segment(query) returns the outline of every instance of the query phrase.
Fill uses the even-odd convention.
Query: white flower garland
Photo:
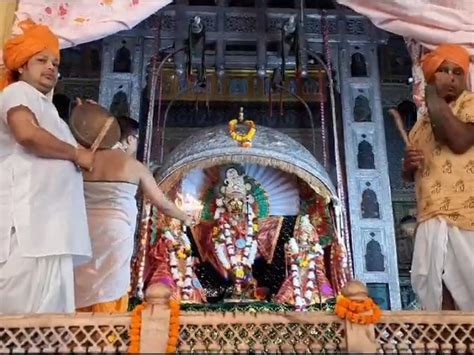
[[[255,230],[253,222],[255,215],[251,206],[247,203],[247,214],[245,244],[239,247],[235,240],[239,237],[230,226],[236,226],[238,222],[234,218],[226,216],[226,212],[221,200],[217,200],[217,208],[214,217],[218,222],[219,230],[218,234],[214,238],[214,245],[217,256],[223,267],[227,270],[231,270],[235,278],[235,293],[240,294],[242,290],[242,285],[246,275],[245,268],[251,268],[256,258],[258,245],[255,239]],[[240,255],[236,255],[236,247],[244,250]]]
[[[191,244],[185,232],[186,231],[180,231],[177,239],[175,236],[169,229],[164,232],[164,238],[169,241],[168,247],[170,271],[174,281],[180,291],[181,296],[184,301],[190,300],[193,292],[192,287],[193,269],[194,259],[191,254]],[[184,281],[183,276],[179,268],[179,260],[185,260],[185,266]]]
[[[289,241],[289,251],[291,255],[291,274],[295,307],[295,311],[305,311],[311,304],[315,287],[316,271],[316,257],[325,253],[319,243],[311,246],[307,253],[300,253],[300,249],[296,240],[293,236]],[[302,269],[304,269],[308,267],[308,274],[305,285],[302,285],[301,275]],[[304,294],[302,293],[302,289],[304,289]]]

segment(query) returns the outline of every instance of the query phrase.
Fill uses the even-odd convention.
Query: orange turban
[[[19,27],[23,30],[23,34],[13,37],[6,41],[3,52],[3,57],[5,68],[5,70],[0,79],[0,90],[2,90],[14,81],[14,73],[26,63],[34,55],[46,49],[50,50],[54,54],[59,58],[60,54],[59,42],[58,39],[47,26],[36,24],[30,20],[20,22]]]
[[[444,61],[448,61],[456,64],[463,69],[466,75],[469,71],[470,57],[468,51],[463,47],[458,45],[452,44],[442,44],[435,49],[431,52],[423,56],[421,60],[421,64],[424,75],[427,82],[430,82],[439,67]]]

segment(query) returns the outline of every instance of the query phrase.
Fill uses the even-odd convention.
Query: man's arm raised
[[[474,124],[462,122],[453,113],[447,102],[437,94],[436,89],[433,85],[427,85],[425,98],[429,115],[432,125],[434,134],[437,141],[447,146],[456,154],[463,154],[474,145]]]
[[[154,178],[150,171],[142,164],[136,160],[136,168],[139,172],[139,177],[140,185],[142,189],[145,196],[150,199],[150,201],[166,215],[170,217],[178,219],[182,221],[189,226],[193,223],[191,217],[187,216],[185,212],[178,208],[173,202],[168,199],[159,187],[158,187]]]

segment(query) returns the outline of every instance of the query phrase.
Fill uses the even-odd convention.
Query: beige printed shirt
[[[418,120],[409,135],[410,140],[415,147],[423,151],[424,155],[424,167],[415,174],[415,183],[417,199],[418,217],[419,222],[438,216],[443,216],[451,224],[465,230],[474,230],[474,147],[471,147],[465,154],[454,154],[447,146],[439,144],[435,139],[429,118],[427,114]],[[465,91],[450,106],[457,118],[464,122],[474,122],[474,93]]]

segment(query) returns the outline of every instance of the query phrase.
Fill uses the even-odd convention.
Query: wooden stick
[[[94,154],[102,142],[113,123],[115,118],[113,117],[109,117],[102,128],[92,145],[90,149]]]
[[[403,123],[402,118],[398,110],[394,108],[393,108],[388,111],[394,120],[396,126],[404,142],[407,147],[411,146],[411,144],[406,131]]]

